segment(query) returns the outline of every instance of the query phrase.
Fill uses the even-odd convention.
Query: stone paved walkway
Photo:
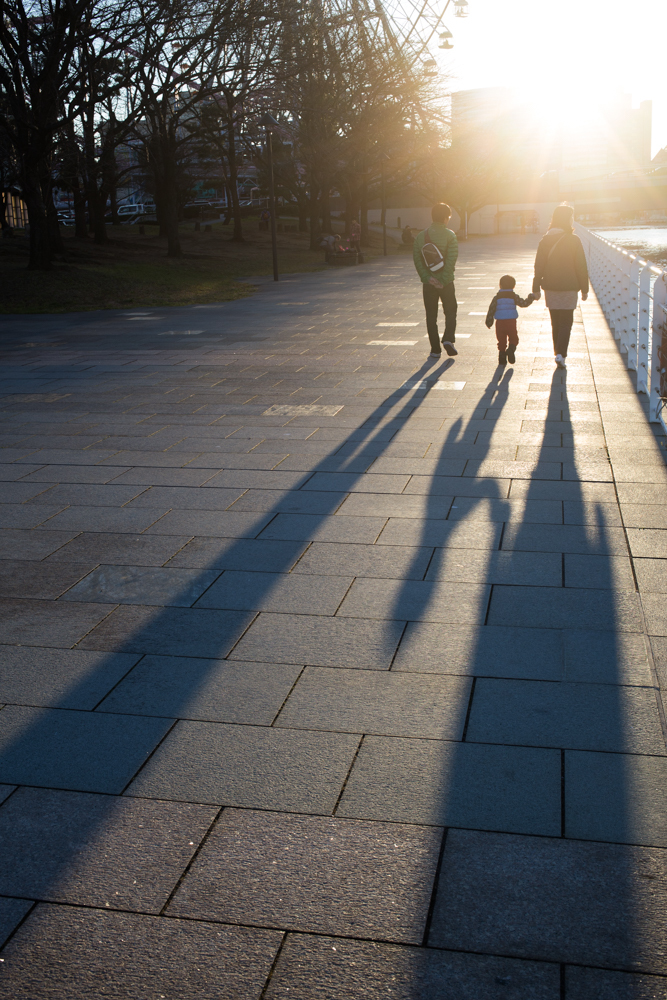
[[[119,1000],[629,1000],[667,997],[667,764],[658,681],[667,678],[667,476],[662,450],[594,300],[578,312],[567,373],[554,370],[543,301],[522,313],[517,364],[502,370],[483,317],[500,274],[510,271],[527,292],[536,237],[475,240],[463,246],[457,276],[461,323],[457,359],[428,364],[419,284],[407,257],[264,284],[255,297],[220,307],[4,319],[2,326],[2,666],[0,670],[0,937],[0,997],[15,1000],[102,998]]]

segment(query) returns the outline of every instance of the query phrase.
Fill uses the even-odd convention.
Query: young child
[[[499,282],[499,290],[491,301],[485,322],[490,330],[495,319],[495,329],[499,353],[498,364],[505,365],[508,360],[511,364],[515,364],[515,348],[519,342],[517,327],[518,312],[516,306],[527,307],[535,300],[535,296],[531,292],[524,300],[514,292],[516,281],[511,275],[503,275]]]

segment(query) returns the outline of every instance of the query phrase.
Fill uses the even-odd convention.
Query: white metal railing
[[[627,368],[637,371],[636,391],[649,394],[649,421],[663,424],[667,431],[663,406],[667,392],[667,272],[632,253],[577,224],[576,231],[583,243],[587,258],[591,283],[614,336],[620,343],[620,351],[626,355]]]

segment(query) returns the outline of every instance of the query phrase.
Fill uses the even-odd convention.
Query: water
[[[633,252],[648,261],[667,269],[667,225],[662,226],[641,226],[617,227],[612,229],[596,228],[594,231],[607,240]]]

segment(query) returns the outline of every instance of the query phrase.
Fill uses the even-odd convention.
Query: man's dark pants
[[[457,305],[454,282],[452,280],[439,289],[428,283],[423,284],[423,296],[426,314],[427,330],[432,352],[441,353],[441,346],[438,334],[438,327],[437,322],[439,302],[442,302],[443,311],[445,316],[445,328],[442,340],[455,343],[455,337],[457,310]]]

